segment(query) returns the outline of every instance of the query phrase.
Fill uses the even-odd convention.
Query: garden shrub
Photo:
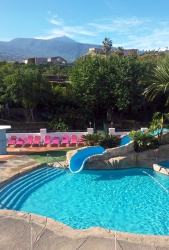
[[[148,132],[132,131],[129,134],[130,138],[134,141],[134,149],[136,152],[140,152],[145,151],[149,149],[154,149],[159,147],[158,139],[154,136],[153,136]]]

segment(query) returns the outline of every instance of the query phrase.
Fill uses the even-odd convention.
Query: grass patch
[[[53,160],[50,156],[48,159],[48,162],[53,162],[55,158],[57,160],[55,161],[65,161],[66,159],[66,153],[71,150],[75,150],[77,148],[70,148],[68,149],[53,150],[51,151],[38,152],[30,154],[28,156],[36,161],[41,164],[44,163],[46,163],[46,159],[47,155],[48,154],[53,157],[54,157],[54,158]]]

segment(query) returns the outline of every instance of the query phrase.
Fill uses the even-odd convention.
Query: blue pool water
[[[164,162],[160,162],[157,164],[165,168],[169,168],[169,161],[162,161]]]
[[[33,171],[15,180],[2,188],[0,192],[0,203],[4,204],[11,209],[29,212],[49,217],[66,224],[77,229],[83,229],[96,226],[119,231],[143,234],[160,235],[169,235],[169,193],[160,186],[150,176],[143,172],[144,171],[156,178],[166,189],[169,189],[169,178],[156,172],[151,170],[139,169],[96,171],[87,171],[83,170],[78,174],[73,174],[68,170],[64,170],[48,167],[44,167]],[[1,204],[1,209],[5,208]]]

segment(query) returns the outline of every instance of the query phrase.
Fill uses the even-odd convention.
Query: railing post
[[[109,135],[115,135],[115,128],[109,128]]]
[[[94,131],[93,128],[87,128],[88,135],[89,134],[93,134]]]

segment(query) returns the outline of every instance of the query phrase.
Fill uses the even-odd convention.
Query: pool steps
[[[25,199],[34,189],[39,187],[44,183],[53,179],[57,176],[63,174],[61,170],[51,169],[53,168],[48,169],[48,167],[45,167],[45,168],[37,170],[33,172],[28,176],[26,175],[14,181],[15,184],[10,187],[10,185],[0,191],[0,203],[2,203],[2,205],[0,205],[0,208],[7,207],[5,208],[12,209],[19,209],[20,204],[22,204]]]

